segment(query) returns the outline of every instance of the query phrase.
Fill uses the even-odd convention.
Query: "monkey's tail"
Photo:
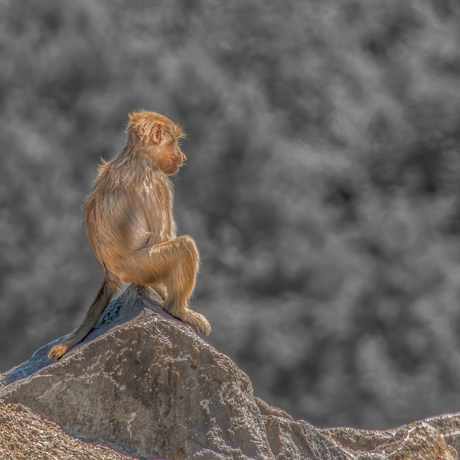
[[[54,359],[58,359],[64,355],[69,349],[84,339],[93,328],[119,287],[122,283],[116,276],[106,271],[105,271],[103,281],[95,300],[89,308],[81,324],[73,331],[60,343],[52,348],[48,353],[48,357]]]

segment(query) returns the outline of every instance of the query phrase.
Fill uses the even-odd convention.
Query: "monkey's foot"
[[[187,308],[185,312],[181,313],[180,319],[185,322],[195,327],[202,333],[206,335],[210,335],[211,331],[211,327],[209,321],[205,317],[205,316],[189,308]]]
[[[59,345],[56,345],[49,351],[48,356],[49,358],[57,360],[60,358],[68,351],[69,347],[67,345],[61,344],[57,344]]]
[[[205,317],[205,316],[197,312],[188,306],[189,305],[179,307],[173,303],[169,298],[163,303],[162,308],[171,315],[180,320],[198,329],[202,334],[209,335],[211,332],[211,327],[209,321]]]

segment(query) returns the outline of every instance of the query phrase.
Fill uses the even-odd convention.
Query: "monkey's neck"
[[[146,144],[148,143],[133,142],[129,142],[129,140],[125,147],[119,155],[118,158],[134,158],[139,159],[144,158],[152,162],[152,158],[154,158],[156,147]]]
[[[124,168],[129,165],[129,170],[131,171],[135,170],[137,175],[142,175],[142,172],[148,170],[157,172],[170,181],[169,176],[163,172],[153,159],[153,151],[147,147],[140,149],[138,145],[135,149],[130,149],[128,144],[119,155],[115,159],[113,162],[115,165],[119,165],[119,167]]]

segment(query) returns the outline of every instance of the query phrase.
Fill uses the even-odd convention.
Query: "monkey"
[[[145,110],[129,113],[126,146],[113,161],[101,161],[93,188],[85,203],[85,227],[89,243],[104,272],[103,281],[95,300],[89,308],[81,324],[60,343],[51,348],[47,356],[53,359],[59,359],[90,332],[120,286],[124,283],[153,287],[163,299],[162,307],[165,311],[207,335],[211,333],[211,327],[206,317],[190,308],[189,300],[194,290],[199,264],[199,253],[194,239],[189,235],[176,236],[177,229],[173,214],[174,187],[169,176],[175,173],[187,159],[177,143],[185,134],[181,127],[163,115]]]

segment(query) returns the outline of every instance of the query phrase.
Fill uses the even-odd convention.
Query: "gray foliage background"
[[[73,329],[98,290],[103,273],[86,240],[81,206],[92,185],[100,157],[109,159],[123,147],[127,112],[141,108],[159,112],[182,124],[189,135],[183,146],[189,160],[176,179],[176,216],[180,232],[194,236],[203,259],[193,305],[208,317],[214,329],[208,341],[233,358],[253,381],[257,395],[316,425],[350,425],[369,428],[385,428],[440,413],[460,410],[459,396],[460,166],[460,7],[457,1],[305,0],[233,0],[159,1],[138,0],[24,1],[0,0],[0,369],[4,371],[24,360],[39,346]]]

